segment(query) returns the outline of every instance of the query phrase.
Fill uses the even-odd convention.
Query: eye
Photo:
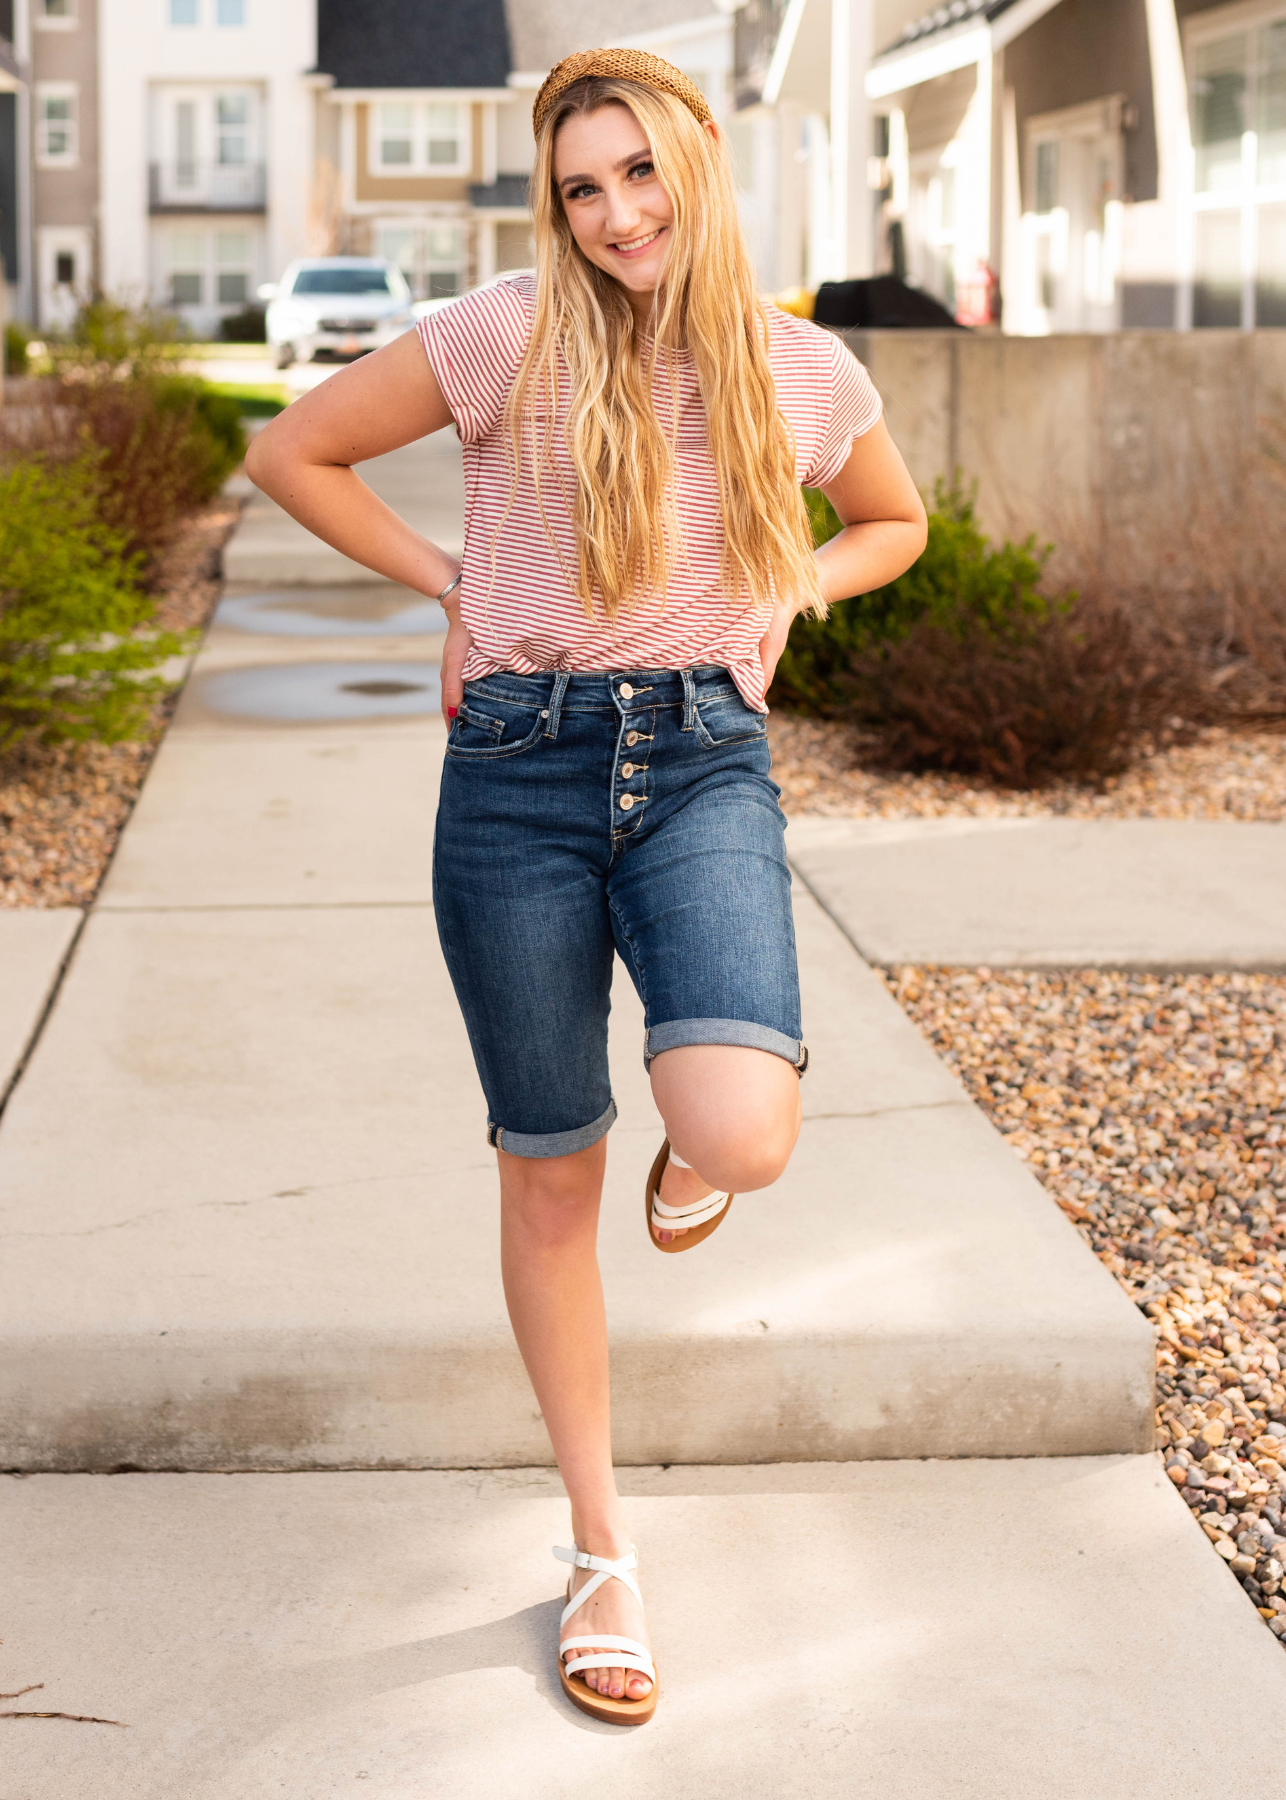
[[[564,191],[564,200],[581,199],[594,194],[597,190],[593,184],[586,182]]]
[[[645,178],[655,174],[654,162],[649,158],[632,165],[629,171],[629,177],[632,179],[636,177]]]

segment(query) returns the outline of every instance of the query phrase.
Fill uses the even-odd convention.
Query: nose
[[[626,241],[639,234],[641,223],[640,210],[627,186],[621,183],[608,190],[605,224],[608,241]]]

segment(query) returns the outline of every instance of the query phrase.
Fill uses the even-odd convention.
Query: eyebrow
[[[652,159],[652,153],[650,146],[645,146],[612,164],[613,172],[617,172],[642,159]],[[570,183],[593,182],[594,178],[591,174],[583,174],[566,175],[558,181],[560,189]]]

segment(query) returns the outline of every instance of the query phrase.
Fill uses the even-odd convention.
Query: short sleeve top
[[[503,418],[505,405],[530,338],[534,309],[534,278],[527,274],[502,279],[438,310],[420,322],[419,334],[462,441],[466,496],[461,612],[474,644],[463,674],[466,681],[500,670],[528,673],[549,669],[585,672],[722,665],[728,668],[748,705],[763,710],[765,683],[757,649],[770,617],[770,601],[729,596],[722,574],[723,530],[716,473],[708,448],[704,407],[691,354],[679,351],[658,359],[653,389],[661,417],[671,417],[670,383],[678,383],[674,506],[684,543],[672,563],[665,594],[642,594],[610,620],[597,605],[589,617],[574,585],[579,564],[572,500],[576,480],[557,419],[552,436],[554,469],[542,471],[539,488],[525,458],[514,487]],[[769,358],[781,410],[794,434],[798,478],[804,486],[823,486],[842,470],[855,439],[873,428],[882,405],[866,370],[834,334],[770,307]]]

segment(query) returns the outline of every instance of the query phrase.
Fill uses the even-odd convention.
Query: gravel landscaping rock
[[[1286,1621],[1286,1383],[1283,1379],[1286,1277],[1286,978],[1251,974],[1159,975],[1089,971],[1062,974],[901,966],[884,975],[896,997],[1151,1322],[1157,1337],[1157,1442],[1174,1483],[1253,1602],[1280,1638]]]
[[[147,740],[110,745],[94,743],[21,747],[0,766],[0,907],[83,907],[94,897],[173,709],[169,702],[157,709],[153,732]],[[221,551],[239,516],[239,503],[221,500],[189,519],[163,561],[156,623],[166,630],[201,628],[211,615],[219,593]]]
[[[786,812],[889,818],[980,816],[1237,819],[1267,821],[1286,819],[1286,735],[1209,730],[1196,741],[1145,756],[1129,771],[1097,788],[1062,782],[1031,793],[986,787],[964,776],[947,773],[910,774],[879,769],[875,743],[847,726],[776,712],[769,718],[774,779],[781,785]]]

